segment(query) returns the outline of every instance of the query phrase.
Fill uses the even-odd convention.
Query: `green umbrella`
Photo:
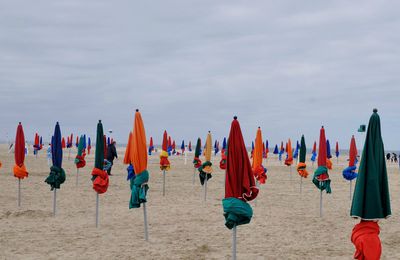
[[[303,178],[307,178],[308,174],[308,173],[306,169],[306,162],[305,164],[306,156],[306,146],[305,142],[304,135],[302,135],[301,140],[300,151],[299,162],[297,166],[297,172],[299,173],[300,179],[300,193],[302,193],[302,180]]]
[[[199,138],[198,137],[197,141],[193,163],[194,165],[194,169],[192,182],[193,184],[195,183],[195,179],[196,169],[198,169],[202,164],[201,159],[200,161],[201,147],[201,139]]]
[[[299,160],[300,162],[305,163],[306,157],[306,147],[304,135],[302,135],[301,140],[300,152],[300,156]]]
[[[381,134],[380,118],[375,108],[369,122],[361,161],[360,163],[358,176],[355,187],[352,203],[350,215],[356,218],[360,218],[364,220],[375,220],[389,217],[391,215],[390,198],[389,193],[387,172],[385,158],[384,147]]]

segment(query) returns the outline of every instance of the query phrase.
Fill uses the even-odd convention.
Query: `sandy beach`
[[[123,148],[118,149],[120,159],[115,162],[107,193],[100,195],[100,227],[95,229],[95,193],[92,188],[90,173],[93,167],[94,153],[87,157],[87,165],[79,174],[79,183],[76,187],[76,170],[73,160],[77,150],[73,149],[68,161],[68,150],[64,150],[63,167],[67,174],[67,180],[57,192],[57,217],[52,216],[53,193],[44,181],[49,172],[45,152],[41,151],[37,159],[31,154],[24,160],[30,176],[22,181],[22,206],[17,208],[17,179],[11,174],[14,161],[13,154],[7,154],[6,145],[0,145],[0,161],[4,164],[0,171],[0,259],[192,259],[231,259],[231,231],[225,227],[221,203],[224,193],[224,172],[219,169],[219,156],[213,158],[213,176],[208,185],[208,199],[203,203],[203,191],[196,173],[195,185],[192,184],[193,169],[192,160],[194,156],[190,153],[185,166],[183,156],[170,156],[172,167],[166,178],[166,196],[162,197],[162,174],[159,168],[158,153],[149,157],[150,187],[148,202],[149,242],[144,242],[143,209],[128,210],[130,194],[129,184],[126,180],[126,166],[122,164]],[[268,179],[266,184],[261,186],[259,197],[252,204],[254,216],[250,224],[238,227],[237,259],[352,259],[354,248],[350,241],[351,230],[358,221],[349,218],[349,183],[343,179],[341,172],[345,166],[347,157],[341,156],[338,165],[333,158],[334,168],[330,173],[332,181],[332,195],[323,194],[323,217],[319,218],[319,192],[311,182],[311,176],[303,181],[303,193],[299,192],[300,178],[293,165],[291,175],[290,168],[282,164],[273,156],[264,164],[268,169]],[[400,204],[399,187],[399,168],[397,164],[387,164],[393,217],[381,221],[382,259],[400,259],[400,219],[397,208]],[[308,155],[307,160],[308,170],[312,175],[313,169]]]

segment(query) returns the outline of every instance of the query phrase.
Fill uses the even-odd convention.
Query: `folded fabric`
[[[236,226],[250,223],[253,213],[252,209],[250,205],[244,201],[236,198],[230,197],[231,198],[226,198],[222,200],[223,209],[224,213],[225,220],[225,224],[227,228],[231,229]]]
[[[351,239],[352,242],[355,246],[356,250],[354,255],[354,259],[363,260],[379,260],[381,256],[381,250],[382,252],[381,243],[379,236],[380,231],[378,223],[373,221],[364,221],[362,220],[359,224],[355,225],[352,232]]]
[[[129,204],[129,208],[139,208],[141,203],[143,203],[147,202],[146,195],[147,197],[147,192],[149,188],[148,184],[147,184],[149,180],[149,174],[147,170],[144,170],[144,171],[138,174],[137,174],[135,178],[130,180],[131,194],[130,202]]]
[[[109,184],[109,180],[108,173],[105,171],[97,168],[93,168],[92,173],[93,188],[97,193],[101,194],[106,192],[108,188]]]
[[[307,170],[306,169],[306,164],[302,162],[299,162],[297,166],[297,171],[300,176],[304,178],[307,178],[308,174],[309,174]]]
[[[356,178],[357,178],[358,174],[354,171],[358,168],[355,166],[350,166],[346,168],[345,168],[342,173],[343,176],[346,180],[350,181]]]
[[[330,181],[327,167],[323,166],[319,166],[314,173],[313,179],[312,181],[317,188],[321,190],[321,191],[326,190],[327,193],[331,193],[331,189],[330,185],[331,179]]]
[[[13,168],[13,172],[15,177],[20,179],[24,179],[24,178],[28,177],[28,173],[26,168],[24,164],[23,164],[20,166],[19,166],[15,164]],[[0,166],[1,168],[1,164],[0,162]]]
[[[58,167],[53,165],[50,169],[50,173],[48,177],[46,178],[45,182],[49,184],[51,186],[51,190],[56,189],[60,189],[60,185],[65,182],[66,178],[66,175],[64,169]]]

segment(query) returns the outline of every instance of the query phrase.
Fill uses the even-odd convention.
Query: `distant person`
[[[389,161],[391,156],[390,153],[387,153],[386,156],[387,161]]]
[[[47,157],[47,162],[49,167],[51,167],[52,163],[52,156],[51,145],[49,142],[48,147],[46,151]]]
[[[108,145],[107,152],[107,159],[111,164],[111,165],[107,170],[108,175],[112,176],[111,172],[113,164],[114,158],[118,158],[115,144],[117,143],[114,141]]]

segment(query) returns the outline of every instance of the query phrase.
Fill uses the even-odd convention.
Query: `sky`
[[[349,148],[351,135],[355,134],[359,147],[366,136],[356,132],[360,124],[367,124],[373,108],[377,108],[381,117],[382,133],[386,149],[400,150],[399,130],[400,66],[399,1],[224,1],[204,0],[198,1],[64,0],[12,1],[0,0],[0,140],[13,139],[19,120],[23,123],[26,139],[32,140],[36,131],[47,140],[54,130],[55,122],[59,121],[63,135],[85,133],[94,139],[97,121],[101,119],[106,131],[112,128],[117,143],[126,143],[128,134],[132,130],[135,108],[140,109],[145,124],[147,137],[153,136],[155,143],[160,144],[164,128],[179,144],[182,140],[195,142],[198,137],[205,138],[209,129],[221,143],[224,136],[228,136],[233,116],[237,114],[247,145],[255,138],[257,127],[261,127],[264,139],[268,139],[271,146],[288,139],[299,140],[303,133],[308,146],[318,139],[320,126],[324,125],[332,146],[337,140],[341,148]]]

